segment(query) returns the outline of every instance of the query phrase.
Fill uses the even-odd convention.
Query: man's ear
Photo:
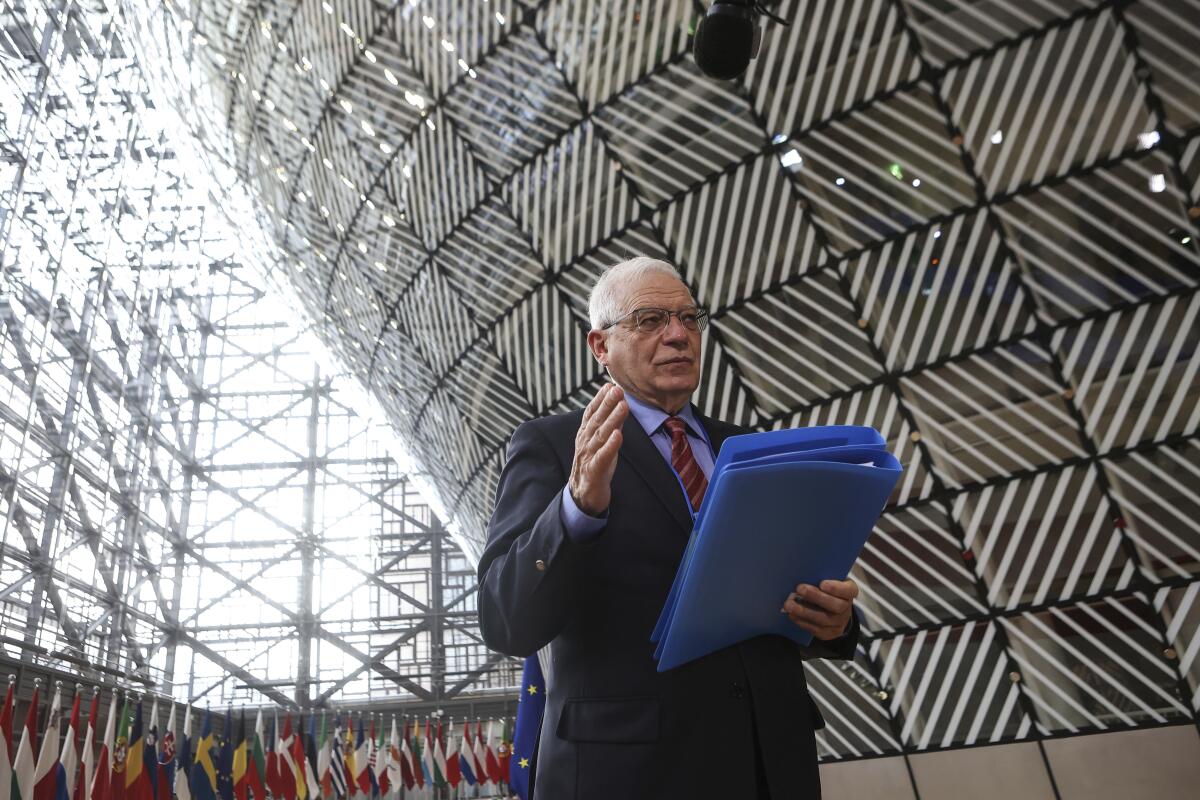
[[[587,344],[593,356],[600,365],[606,368],[608,367],[608,353],[606,335],[603,331],[594,329],[589,331],[587,338]]]

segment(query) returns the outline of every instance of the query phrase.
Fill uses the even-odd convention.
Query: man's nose
[[[678,316],[672,315],[669,319],[666,327],[663,333],[663,342],[673,342],[686,341],[688,338],[688,331],[680,320]]]

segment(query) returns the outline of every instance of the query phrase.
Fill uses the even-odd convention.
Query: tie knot
[[[681,418],[677,416],[670,416],[662,423],[673,440],[677,440],[686,435],[686,422]]]

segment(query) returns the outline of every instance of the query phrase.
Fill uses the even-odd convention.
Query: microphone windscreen
[[[694,38],[693,49],[695,60],[700,70],[710,77],[720,80],[732,80],[745,72],[753,54],[755,24],[750,19],[731,15],[720,15],[701,18]]]

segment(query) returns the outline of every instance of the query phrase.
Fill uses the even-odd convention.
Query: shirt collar
[[[626,391],[624,397],[633,416],[649,436],[653,436],[670,415],[661,409],[638,399]],[[691,435],[700,436],[700,427],[692,405],[689,401],[677,415],[685,422]]]

